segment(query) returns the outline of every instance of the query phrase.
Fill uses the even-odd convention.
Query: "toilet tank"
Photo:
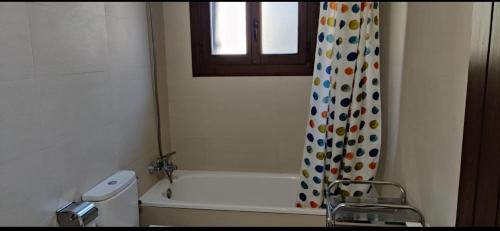
[[[94,203],[98,209],[97,226],[139,226],[138,192],[136,175],[134,171],[119,171],[114,174],[103,181],[87,192],[82,195],[82,200]]]

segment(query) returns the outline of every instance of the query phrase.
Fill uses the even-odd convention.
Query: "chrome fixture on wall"
[[[60,227],[84,227],[88,225],[97,218],[98,214],[98,209],[93,203],[89,202],[82,201],[80,202],[73,202],[56,211],[57,221]]]
[[[170,183],[172,183],[172,174],[174,170],[177,170],[177,165],[173,164],[170,158],[172,155],[176,154],[175,150],[174,152],[170,152],[165,155],[160,154],[160,158],[159,158],[151,163],[148,167],[149,172],[152,174],[158,173],[162,171],[163,170],[166,174],[169,179]]]

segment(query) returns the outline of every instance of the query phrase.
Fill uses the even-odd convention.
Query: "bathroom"
[[[96,185],[107,182],[112,195],[121,195],[118,189],[133,188],[133,226],[324,226],[328,215],[323,207],[309,208],[297,206],[309,121],[317,55],[318,35],[326,9],[355,4],[340,2],[287,2],[270,4],[251,2],[218,3],[226,17],[213,17],[215,3],[173,2],[0,2],[0,198],[0,226],[63,226],[58,213],[69,204],[86,201]],[[407,203],[426,217],[423,226],[499,226],[498,205],[500,171],[493,164],[500,161],[494,154],[500,150],[492,140],[497,110],[491,98],[497,96],[494,65],[487,65],[488,52],[494,54],[495,27],[497,3],[447,2],[368,2],[370,11],[377,9],[380,40],[380,101],[380,140],[374,180],[392,182],[404,188]],[[243,55],[214,55],[216,43],[210,44],[216,19],[227,19],[217,27],[233,29],[222,40],[243,35]],[[274,30],[278,31],[299,55],[277,55],[268,59],[254,45]],[[120,211],[113,212],[94,200],[97,226],[104,217],[122,216]],[[399,197],[399,191],[377,185],[372,192],[378,196]],[[294,20],[275,16],[274,28],[265,28],[266,18],[279,13],[287,14]],[[291,36],[277,27],[289,25]],[[200,50],[211,47],[212,55]],[[229,67],[243,61],[239,68]],[[271,38],[276,46],[280,38]]]

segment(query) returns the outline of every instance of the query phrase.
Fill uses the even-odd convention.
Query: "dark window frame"
[[[211,36],[209,2],[191,2],[190,8],[191,45],[192,59],[192,69],[194,77],[225,76],[309,76],[313,74],[314,59],[319,13],[319,2],[299,2],[299,23],[298,54],[271,54],[273,55],[260,54],[261,41],[260,36],[261,32],[260,13],[260,3],[256,2],[247,2],[247,55],[211,55]]]

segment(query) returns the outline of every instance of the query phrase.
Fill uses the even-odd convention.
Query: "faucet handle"
[[[151,163],[147,168],[148,168],[148,172],[151,174],[156,173],[160,171],[159,162],[155,161]]]
[[[169,165],[168,165],[164,167],[165,170],[171,172],[175,170],[177,170],[178,166],[177,168],[177,165],[173,164]]]

